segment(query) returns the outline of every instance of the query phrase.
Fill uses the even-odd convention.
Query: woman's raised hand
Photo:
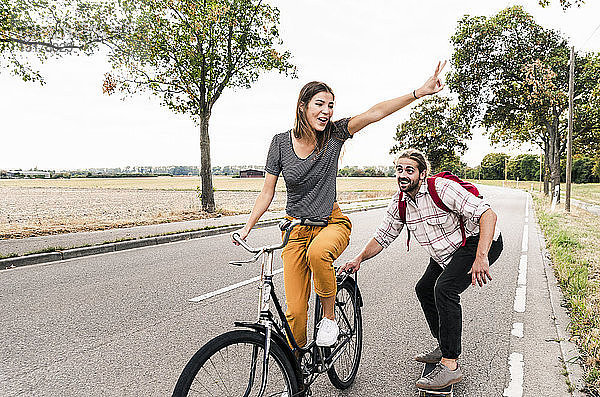
[[[443,63],[439,61],[433,75],[423,84],[423,86],[415,91],[418,98],[423,96],[435,94],[442,90],[444,86],[439,76],[446,64],[446,60]]]

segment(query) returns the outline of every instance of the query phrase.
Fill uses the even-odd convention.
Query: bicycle
[[[310,387],[320,374],[326,372],[332,384],[339,389],[346,389],[354,382],[360,362],[362,347],[362,318],[361,314],[362,300],[355,274],[343,273],[337,276],[337,292],[335,302],[335,315],[340,331],[337,342],[332,347],[319,347],[315,345],[316,326],[323,316],[318,295],[315,299],[315,329],[312,342],[301,348],[297,345],[276,294],[273,283],[273,253],[287,244],[292,229],[297,225],[326,226],[326,221],[303,220],[283,220],[278,226],[285,232],[282,244],[255,248],[251,247],[234,232],[233,237],[242,247],[256,255],[250,260],[228,262],[233,265],[241,266],[262,259],[258,314],[257,323],[235,322],[236,329],[217,336],[200,348],[189,361],[180,375],[173,393],[173,397],[192,396],[266,396],[291,397],[312,395]],[[271,301],[275,307],[278,320],[273,314],[270,308]]]

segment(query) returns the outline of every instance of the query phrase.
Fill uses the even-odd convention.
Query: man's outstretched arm
[[[370,240],[359,254],[353,259],[349,261],[344,265],[339,268],[338,274],[344,271],[349,271],[350,273],[354,273],[359,270],[362,262],[375,256],[383,250],[382,246],[375,238],[371,238]]]

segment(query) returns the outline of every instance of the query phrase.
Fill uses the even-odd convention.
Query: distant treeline
[[[449,171],[465,179],[475,179],[502,180],[506,178],[510,180],[535,181],[540,180],[540,156],[529,154],[521,154],[513,157],[504,153],[490,153],[483,158],[480,165],[471,168],[457,158],[442,162],[437,169],[430,170],[432,174],[441,171]],[[145,166],[143,167],[109,168],[96,168],[80,170],[63,171],[41,170],[35,169],[19,174],[22,170],[0,171],[0,178],[121,178],[171,176],[199,176],[198,166],[163,166],[157,167]],[[573,183],[600,183],[600,159],[583,156],[575,156],[573,161],[572,178]],[[395,168],[391,166],[346,166],[338,170],[338,177],[395,177]],[[212,167],[212,175],[239,176],[240,170],[255,169],[261,170],[265,167],[253,165],[251,166],[218,166]],[[566,160],[562,159],[561,164],[562,174],[561,178],[564,183],[565,178]]]
[[[391,177],[395,176],[395,168],[392,166],[385,167],[381,166],[371,166],[363,167],[351,166],[347,166],[338,170],[338,176],[341,177]]]
[[[490,153],[483,158],[481,164],[475,167],[465,167],[454,170],[457,175],[469,179],[473,179],[502,180],[506,178],[510,180],[517,180],[535,181],[540,180],[540,156],[528,154],[523,154],[512,157],[504,153]],[[600,182],[600,158],[593,158],[579,155],[574,157],[573,161],[571,179],[573,183],[596,183]],[[560,162],[561,176],[561,182],[565,182],[566,176],[566,159],[562,158]]]
[[[170,176],[174,176],[170,174],[146,174],[140,173],[122,174],[124,173],[116,174],[91,174],[91,173],[87,175],[81,175],[81,174],[71,176],[74,178],[121,178],[144,177],[149,177]]]

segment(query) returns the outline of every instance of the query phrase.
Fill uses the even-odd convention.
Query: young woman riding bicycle
[[[346,140],[368,125],[378,121],[424,96],[438,93],[443,87],[439,75],[445,65],[438,63],[434,74],[421,87],[406,95],[379,103],[362,114],[333,122],[334,93],[326,84],[319,82],[310,82],[301,89],[297,103],[294,127],[288,131],[274,136],[267,156],[265,182],[246,224],[238,233],[245,240],[252,228],[268,208],[274,196],[278,176],[282,172],[286,185],[287,192],[286,219],[321,219],[329,221],[327,226],[298,226],[293,230],[288,243],[282,253],[284,269],[284,283],[287,309],[286,316],[297,344],[302,347],[307,341],[307,315],[312,273],[316,294],[320,297],[324,316],[318,327],[316,342],[318,346],[331,346],[337,341],[339,330],[335,320],[336,279],[333,263],[348,245],[351,229],[351,222],[341,211],[336,200],[336,179],[341,148]]]

